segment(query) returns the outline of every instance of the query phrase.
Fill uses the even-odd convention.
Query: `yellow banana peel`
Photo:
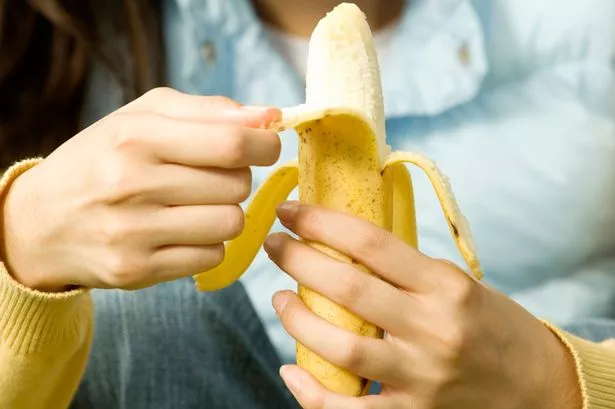
[[[282,121],[271,126],[278,130],[294,128],[299,136],[299,161],[278,168],[257,191],[246,212],[245,228],[241,235],[227,244],[225,259],[219,266],[194,276],[199,291],[213,291],[232,284],[247,270],[259,250],[275,219],[275,208],[298,184],[300,201],[320,205],[357,216],[389,230],[413,247],[418,245],[412,182],[405,163],[413,164],[426,173],[440,202],[453,238],[471,273],[479,280],[483,277],[469,227],[458,207],[447,179],[430,159],[411,152],[391,152],[386,143],[383,101],[379,66],[371,32],[364,15],[356,5],[343,2],[326,15],[316,26],[310,40],[306,86],[306,103],[282,110]],[[350,396],[359,396],[368,390],[369,382],[325,360],[298,343],[297,348],[297,363],[330,390]],[[363,336],[383,337],[382,330],[312,290],[299,285],[299,296],[313,312],[338,326]],[[372,273],[347,256],[318,243],[308,244],[335,258],[353,264],[368,275]]]

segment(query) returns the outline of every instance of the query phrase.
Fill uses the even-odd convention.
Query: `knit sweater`
[[[28,289],[14,280],[0,261],[0,408],[29,409],[68,408],[85,370],[92,341],[93,323],[92,302],[87,290],[75,290],[63,293],[44,293]],[[584,409],[615,409],[615,340],[598,343],[589,342],[552,326],[546,323],[570,351],[575,361],[583,396]],[[16,164],[7,171],[0,180],[0,200],[4,195],[13,181],[21,174],[37,164],[39,160],[28,160]]]

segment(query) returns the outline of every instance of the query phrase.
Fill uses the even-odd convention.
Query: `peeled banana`
[[[391,152],[386,142],[384,109],[379,66],[371,31],[363,13],[355,4],[342,3],[329,12],[316,26],[310,39],[306,83],[306,102],[301,105],[284,109],[281,122],[270,126],[277,130],[295,128],[299,137],[299,160],[276,170],[258,190],[247,210],[244,233],[227,244],[225,260],[219,266],[195,276],[197,290],[213,291],[231,284],[245,272],[258,252],[275,219],[275,206],[282,201],[298,186],[300,201],[345,212],[367,220],[392,232],[413,247],[418,247],[412,183],[405,163],[413,164],[426,173],[435,189],[454,240],[472,274],[478,279],[483,277],[468,224],[460,212],[447,179],[431,160],[411,152]],[[347,395],[356,396],[366,393],[369,382],[321,358],[298,343],[297,348],[297,363],[329,389]],[[308,288],[299,285],[299,296],[313,312],[339,326],[362,336],[383,337],[382,330]],[[367,274],[372,273],[347,256],[318,243],[308,244],[333,257],[355,265]]]

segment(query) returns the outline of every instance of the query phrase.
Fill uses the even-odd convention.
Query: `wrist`
[[[548,332],[551,337],[552,353],[547,355],[547,375],[544,381],[545,389],[545,396],[541,406],[536,406],[541,408],[564,409],[583,409],[583,396],[579,377],[574,357],[568,347],[560,340],[558,336],[551,331]]]
[[[25,286],[32,289],[48,292],[64,291],[67,287],[52,282],[45,277],[40,275],[40,271],[28,253],[28,248],[37,247],[32,241],[36,234],[31,228],[35,221],[34,214],[31,210],[36,200],[29,195],[28,182],[30,169],[40,162],[36,160],[30,160],[15,164],[3,177],[0,186],[0,259],[14,280]]]

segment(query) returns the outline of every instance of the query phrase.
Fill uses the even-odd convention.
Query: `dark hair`
[[[78,132],[80,115],[83,104],[87,79],[92,62],[96,60],[102,61],[123,86],[127,100],[144,93],[151,82],[151,68],[150,53],[152,45],[146,38],[156,39],[159,33],[146,33],[146,18],[153,17],[156,21],[159,8],[157,0],[0,0],[0,169],[4,169],[16,160],[28,157],[46,155],[66,140]],[[102,47],[101,24],[114,24],[128,40],[131,60],[118,62],[106,55]]]

